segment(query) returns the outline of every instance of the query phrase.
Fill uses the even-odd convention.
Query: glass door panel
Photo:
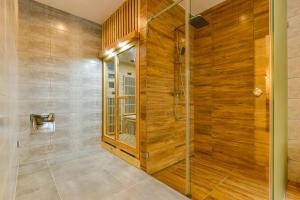
[[[212,199],[216,200],[233,199],[270,199],[269,183],[270,157],[270,139],[271,134],[269,117],[270,93],[270,43],[269,37],[270,33],[269,20],[269,0],[251,1],[240,0],[219,2],[208,1],[208,10],[202,11],[198,10],[199,0],[191,0],[191,11],[192,16],[189,20],[191,54],[191,99],[194,103],[194,148],[191,159],[191,183],[192,199]],[[284,46],[281,42],[280,50],[284,50]],[[282,25],[287,26],[281,18]],[[283,2],[277,4],[283,7]],[[284,76],[284,71],[279,74]],[[279,94],[284,96],[284,92]],[[283,118],[285,113],[281,113]],[[284,55],[280,54],[277,58]]]
[[[109,60],[105,61],[105,88],[105,106],[106,114],[105,118],[106,122],[105,123],[106,127],[104,135],[110,138],[115,139],[115,111],[116,113],[115,106],[115,90],[116,92],[115,85],[115,60],[116,59],[112,58]]]
[[[136,147],[136,49],[137,48],[133,47],[123,52],[118,55],[118,81],[117,85],[118,93],[117,100],[118,98],[118,140],[123,143],[132,147]]]

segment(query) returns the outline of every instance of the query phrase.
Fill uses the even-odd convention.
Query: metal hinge
[[[149,159],[150,155],[149,156],[149,152],[142,152],[142,158],[147,159],[145,160]]]

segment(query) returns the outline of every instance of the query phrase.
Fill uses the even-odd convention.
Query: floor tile
[[[148,200],[152,199],[163,200],[176,200],[187,199],[184,196],[153,178],[141,170],[134,167],[123,160],[99,147],[97,150],[85,151],[80,151],[66,154],[53,158],[27,164],[20,165],[20,172],[18,177],[17,200],[90,200],[123,200]]]
[[[60,199],[58,194],[54,183],[49,169],[45,169],[32,173],[28,173],[23,175],[19,175],[18,178],[17,189],[16,200],[58,200]]]

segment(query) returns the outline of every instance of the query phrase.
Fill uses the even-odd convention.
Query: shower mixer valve
[[[259,97],[262,95],[263,95],[263,90],[259,88],[255,88],[253,91],[254,96]]]

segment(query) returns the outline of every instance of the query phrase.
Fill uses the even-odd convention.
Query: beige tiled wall
[[[288,34],[288,82],[289,113],[288,115],[289,121],[289,134],[288,138],[289,154],[288,152],[289,161],[288,163],[289,167],[288,172],[289,180],[300,184],[300,0],[288,0],[288,19],[289,23]]]
[[[19,114],[21,132],[19,137],[21,146],[20,151],[20,163],[22,164],[47,159],[80,151],[92,150],[98,147],[100,142],[101,118],[101,64],[97,57],[97,53],[100,47],[100,25],[91,22],[30,0],[19,0],[19,40],[18,44],[19,66],[19,78],[18,82],[19,92],[19,104],[20,116]],[[29,117],[31,113],[38,113],[53,112],[56,114],[56,128],[51,147],[50,142],[49,134],[39,134],[34,136],[30,134],[30,122]]]
[[[16,126],[16,87],[16,82],[17,56],[16,52],[17,10],[16,8],[17,2],[13,0],[1,0],[0,3],[0,200],[13,200],[16,182],[17,167],[16,144],[17,131]]]

